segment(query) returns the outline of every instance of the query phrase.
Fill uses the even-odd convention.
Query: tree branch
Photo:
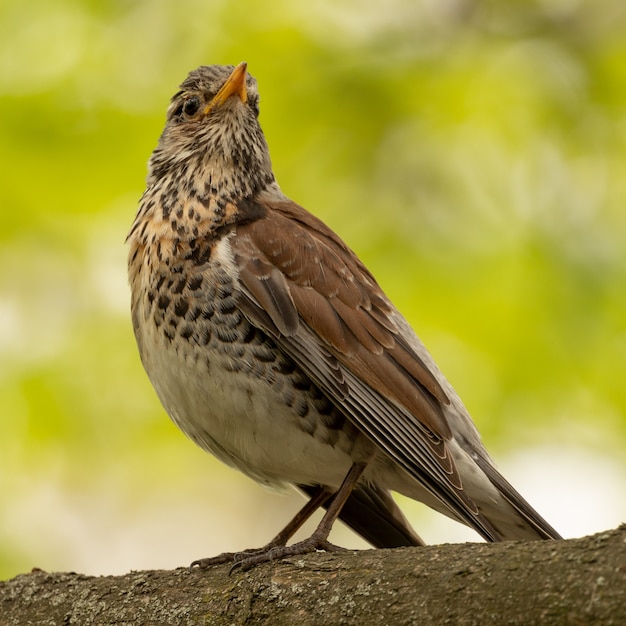
[[[47,573],[37,570],[0,583],[0,624],[10,626],[29,624],[69,625],[116,624],[286,624],[298,626],[332,624],[498,624],[626,624],[626,524],[618,529],[579,539],[556,542],[510,542],[498,544],[454,544],[392,550],[373,550],[328,554],[320,553],[259,566],[248,572],[228,575],[228,565],[205,570],[142,571],[120,576],[91,577],[72,573]]]

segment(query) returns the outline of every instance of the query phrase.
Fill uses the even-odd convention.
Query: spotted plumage
[[[166,126],[150,160],[147,187],[128,237],[132,319],[142,362],[165,409],[177,425],[199,445],[261,483],[279,487],[295,485],[312,497],[309,503],[271,543],[237,563],[246,567],[271,558],[319,549],[335,549],[326,539],[334,521],[338,516],[378,548],[421,544],[389,493],[396,490],[472,527],[486,540],[558,538],[557,534],[496,471],[465,408],[418,338],[358,258],[326,225],[283,195],[274,178],[268,148],[258,122],[259,109],[256,82],[242,65],[201,67],[190,74],[171,101]],[[328,509],[312,538],[287,547],[287,540],[319,505]],[[233,554],[199,561],[202,566],[232,558]]]

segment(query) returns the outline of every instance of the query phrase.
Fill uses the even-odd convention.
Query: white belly
[[[221,354],[207,352],[206,358],[194,358],[198,347],[187,343],[180,343],[176,352],[163,336],[155,331],[142,339],[144,366],[166,411],[181,430],[200,446],[231,466],[235,467],[260,483],[279,488],[289,483],[304,484],[322,484],[338,488],[353,462],[349,453],[354,446],[349,433],[340,432],[334,445],[324,442],[324,433],[316,432],[312,434],[303,429],[302,418],[286,403],[280,384],[269,385],[265,378],[253,377],[249,373],[229,371],[228,358]],[[308,414],[307,423],[316,416]]]

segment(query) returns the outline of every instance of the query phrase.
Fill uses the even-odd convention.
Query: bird
[[[163,131],[149,160],[146,187],[127,238],[132,324],[142,364],[164,408],[176,425],[197,445],[259,483],[280,490],[294,487],[310,498],[292,520],[264,547],[195,560],[191,565],[203,569],[222,562],[244,571],[261,563],[317,551],[334,552],[343,549],[327,540],[335,520],[340,519],[377,549],[425,545],[391,495],[400,493],[474,529],[485,541],[556,540],[562,538],[496,469],[466,408],[408,322],[388,298],[364,264],[345,242],[319,219],[283,194],[274,176],[268,145],[259,122],[259,90],[245,63],[237,65],[206,65],[192,70],[171,99]],[[295,531],[320,507],[325,513],[309,538],[289,544]]]

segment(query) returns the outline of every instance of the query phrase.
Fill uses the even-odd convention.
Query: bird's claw
[[[190,567],[197,566],[203,570],[211,566],[228,562],[233,562],[229,570],[229,575],[238,570],[247,571],[258,564],[270,562],[294,556],[308,554],[317,551],[338,552],[346,549],[331,543],[326,540],[316,540],[313,536],[302,541],[289,546],[283,545],[266,546],[264,548],[236,553],[225,553],[212,558],[200,559],[193,562]]]

